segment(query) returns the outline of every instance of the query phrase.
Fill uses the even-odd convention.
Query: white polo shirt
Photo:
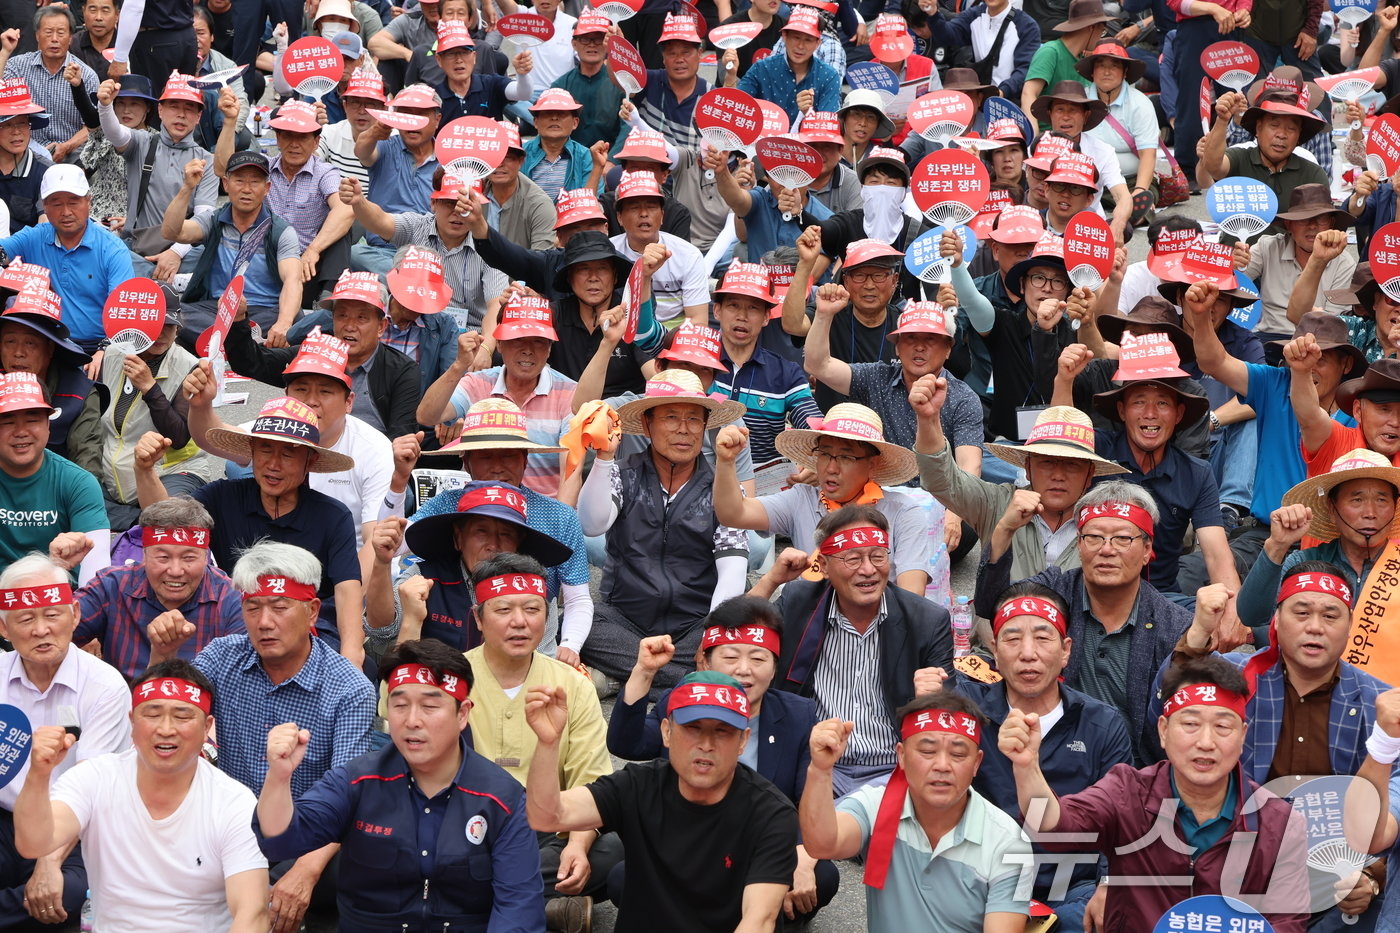
[[[686,306],[709,305],[710,295],[708,284],[709,271],[705,266],[703,254],[692,244],[662,230],[659,240],[671,250],[671,256],[652,278],[652,290],[656,308],[655,317],[660,322],[665,322],[682,315]],[[642,254],[628,245],[627,236],[624,232],[610,239],[620,255],[634,262]]]

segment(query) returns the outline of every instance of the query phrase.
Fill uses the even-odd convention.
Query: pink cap
[[[953,336],[948,314],[937,302],[927,301],[909,301],[900,315],[897,328],[889,332],[892,335],[915,333],[928,333],[951,338]]]
[[[309,334],[298,348],[297,355],[283,371],[284,376],[308,374],[325,376],[337,380],[353,391],[353,383],[346,371],[348,360],[348,343],[332,335],[317,330]]]
[[[370,68],[359,68],[351,73],[346,90],[342,93],[342,98],[354,97],[373,100],[383,104],[387,103],[383,78],[378,72]]]
[[[592,189],[583,188],[561,191],[556,201],[557,217],[554,229],[589,220],[607,220],[595,193]]]
[[[846,144],[841,132],[840,121],[835,113],[813,111],[804,116],[800,125],[798,135],[800,140],[810,145],[821,143]]]
[[[329,299],[332,303],[342,300],[353,300],[365,302],[383,312],[385,308],[383,297],[383,290],[377,275],[367,272],[356,272],[347,270],[341,274]]]
[[[0,116],[8,117],[23,115],[45,113],[44,109],[33,101],[30,91],[27,85],[22,79],[14,78],[0,80]]]
[[[285,103],[278,109],[277,115],[268,122],[270,129],[307,134],[320,132],[321,128],[313,105],[305,102],[292,100]]]
[[[160,101],[183,101],[197,104],[203,107],[204,103],[202,92],[190,85],[191,76],[172,71],[160,96]]]
[[[439,20],[437,28],[437,50],[438,54],[458,48],[474,48],[475,44],[465,22],[460,20]]]
[[[734,261],[730,265],[720,285],[714,292],[716,300],[724,294],[752,297],[769,304],[774,302],[770,277],[766,266],[756,263]]]
[[[569,112],[581,110],[583,108],[565,88],[550,88],[545,90],[529,109],[532,112]]]
[[[498,121],[505,132],[508,149],[513,149],[524,153],[523,145],[518,126],[510,121],[503,120]]]
[[[1091,189],[1097,189],[1098,172],[1092,157],[1083,153],[1069,152],[1056,158],[1046,181],[1072,184]]]
[[[1022,128],[1016,121],[1010,118],[1002,118],[995,121],[987,127],[986,140],[999,142],[1009,145],[1019,143],[1024,147],[1026,143]]]
[[[666,150],[666,142],[661,133],[652,130],[634,129],[630,131],[622,148],[614,157],[614,161],[620,163],[627,160],[649,161],[668,166],[673,164]]]
[[[552,325],[552,307],[548,300],[540,297],[516,293],[508,300],[501,311],[501,319],[491,335],[497,341],[536,337],[556,342],[560,339]]]
[[[1055,160],[1061,155],[1074,150],[1074,142],[1065,137],[1046,134],[1039,139],[1031,156],[1025,160],[1025,165],[1047,172],[1050,170]]]
[[[573,33],[574,37],[589,34],[608,34],[611,30],[612,22],[607,17],[591,8],[586,8],[580,12]]]
[[[0,375],[0,414],[38,409],[50,412],[56,410],[45,400],[43,390],[35,374],[24,372],[13,372]]]
[[[699,325],[687,320],[683,322],[675,332],[670,347],[658,353],[658,358],[686,362],[720,371],[727,371],[727,366],[723,363],[721,355],[722,344],[720,332],[705,325]]]
[[[411,245],[406,249],[397,266],[386,275],[389,290],[394,299],[410,310],[420,314],[434,314],[443,310],[450,302],[451,291],[446,284],[441,260],[435,252]]]
[[[409,86],[400,91],[393,99],[392,106],[396,109],[408,108],[421,109],[441,109],[441,99],[437,92],[427,85],[422,83]]]
[[[792,31],[820,39],[822,35],[819,12],[812,6],[791,6],[788,20],[782,27],[781,32]]]
[[[615,199],[618,204],[625,199],[649,197],[663,200],[664,196],[654,174],[648,171],[624,172],[617,186]]]
[[[690,15],[667,13],[664,20],[663,29],[658,41],[658,46],[670,41],[679,41],[702,46],[703,41],[699,35],[695,21]]]
[[[1045,235],[1044,225],[1038,211],[1028,205],[1011,205],[1004,208],[998,216],[994,226],[988,235],[989,239],[1004,244],[1038,243]]]
[[[481,182],[466,183],[456,176],[445,173],[438,189],[432,193],[430,200],[457,200],[464,190],[470,190],[481,191]]]
[[[853,241],[847,245],[846,256],[842,268],[847,269],[869,262],[884,258],[894,257],[898,258],[903,257],[904,253],[896,249],[891,245],[882,241],[870,238],[866,238]]]

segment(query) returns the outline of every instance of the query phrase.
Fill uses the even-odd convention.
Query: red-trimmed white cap
[[[727,371],[727,367],[723,362],[721,355],[722,344],[720,331],[704,325],[699,325],[687,320],[680,325],[675,332],[670,346],[659,353],[657,358],[686,362],[720,371]]]
[[[772,293],[771,281],[767,267],[762,264],[734,261],[730,265],[720,285],[714,292],[715,299],[724,294],[752,297],[771,305],[775,300]]]
[[[578,111],[582,109],[582,105],[577,102],[570,92],[562,88],[550,88],[545,90],[529,109],[532,112],[567,112]]]
[[[319,132],[321,128],[313,105],[302,101],[293,100],[282,104],[277,113],[267,124],[272,129],[307,134]]]
[[[665,198],[654,173],[647,171],[624,172],[617,186],[615,199],[618,204],[624,199],[648,197],[660,199]]]
[[[386,277],[389,290],[394,299],[410,310],[420,314],[434,314],[443,310],[450,302],[451,292],[445,281],[442,261],[436,252],[411,245],[405,251],[396,267],[390,270]]]
[[[916,333],[927,333],[952,338],[953,334],[948,315],[941,305],[932,301],[909,301],[900,315],[897,328],[889,332],[892,335]]]
[[[896,249],[891,245],[882,241],[871,238],[864,238],[850,243],[847,247],[846,256],[842,268],[849,269],[875,260],[892,257],[902,258],[904,253]]]
[[[377,71],[370,68],[359,68],[352,72],[342,98],[354,97],[373,100],[381,104],[387,104],[383,78]]]
[[[789,18],[781,28],[781,32],[792,31],[820,39],[822,35],[819,11],[812,6],[792,5],[790,9]]]
[[[421,109],[440,109],[442,105],[440,95],[428,85],[419,83],[405,88],[394,97],[392,107],[396,109],[408,108]]]
[[[1038,243],[1046,234],[1043,223],[1038,211],[1027,205],[1012,205],[1003,209],[998,216],[994,226],[988,235],[989,239],[1002,244]]]
[[[352,300],[365,302],[384,312],[383,288],[376,273],[347,271],[341,274],[330,297],[332,303],[342,300]]]
[[[1098,171],[1092,157],[1084,153],[1068,152],[1056,158],[1046,181],[1072,184],[1096,190],[1098,185]]]
[[[159,98],[160,101],[183,101],[197,104],[203,108],[204,102],[203,93],[189,84],[192,76],[172,71]]]
[[[619,163],[625,160],[649,161],[668,166],[673,164],[667,153],[665,137],[657,131],[633,128],[630,132],[621,150],[612,158]]]
[[[537,296],[514,294],[501,309],[501,321],[494,330],[492,336],[497,341],[537,337],[557,343],[559,337],[552,325],[552,307],[548,300]]]
[[[607,220],[595,192],[589,188],[562,190],[556,200],[557,217],[554,229],[557,230],[568,225],[590,220]]]
[[[679,41],[703,46],[703,41],[699,35],[695,20],[688,14],[666,13],[662,32],[657,42],[658,46],[671,41]]]
[[[475,44],[465,22],[460,20],[444,20],[438,21],[437,32],[437,50],[438,54],[458,48],[474,48]]]
[[[0,414],[37,409],[51,412],[55,409],[44,398],[44,393],[36,375],[26,372],[13,372],[0,375]]]
[[[353,391],[352,381],[346,370],[348,359],[348,343],[332,335],[321,332],[317,329],[307,336],[298,348],[296,356],[283,371],[284,376],[311,374],[324,376],[335,379]]]
[[[800,125],[798,135],[801,141],[810,145],[821,143],[845,144],[841,131],[840,121],[835,113],[813,111],[804,116]]]

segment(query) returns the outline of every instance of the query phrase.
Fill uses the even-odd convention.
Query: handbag
[[[1168,207],[1188,201],[1190,195],[1189,182],[1169,149],[1164,145],[1157,148],[1159,156],[1154,167],[1154,173],[1158,183],[1158,195],[1156,207]],[[1110,114],[1105,114],[1106,120],[1115,131],[1126,141],[1134,155],[1138,155],[1138,149],[1132,137],[1118,120]]]
[[[155,255],[168,249],[173,245],[173,241],[162,236],[160,225],[132,229],[126,239],[128,249],[142,257]],[[146,201],[155,159],[156,148],[160,143],[159,138],[153,138],[142,167],[142,173],[135,210],[131,219],[135,220],[140,217]]]

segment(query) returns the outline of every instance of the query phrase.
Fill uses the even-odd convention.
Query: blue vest
[[[338,894],[341,933],[388,933],[394,931],[431,933],[487,933],[493,906],[493,844],[511,820],[525,820],[523,788],[509,774],[470,749],[463,740],[463,758],[438,839],[432,875],[423,878],[415,828],[419,816],[409,782],[410,770],[393,744],[345,764],[355,796],[353,821],[341,841]],[[482,841],[474,845],[469,838],[470,830]],[[484,836],[474,829],[484,820]]]
[[[481,634],[472,615],[473,599],[470,581],[463,578],[461,561],[454,553],[449,559],[421,561],[419,568],[422,575],[434,581],[427,599],[428,615],[422,625],[421,638],[434,638],[464,652],[481,644]]]

